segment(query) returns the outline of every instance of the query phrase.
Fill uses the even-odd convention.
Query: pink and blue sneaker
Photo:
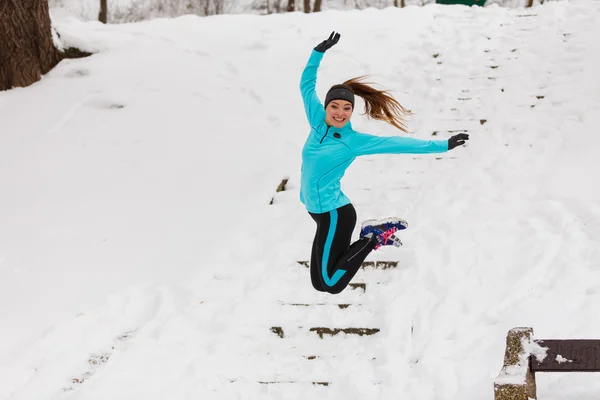
[[[394,235],[397,231],[406,229],[408,226],[407,222],[399,218],[389,218],[367,220],[361,224],[360,238],[371,238],[375,237],[377,241],[377,245],[375,246],[375,250],[382,246],[393,246],[398,247],[402,246],[402,241]]]

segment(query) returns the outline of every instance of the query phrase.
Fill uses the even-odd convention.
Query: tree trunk
[[[315,0],[313,11],[314,12],[320,12],[321,10],[321,0]]]
[[[100,6],[99,17],[99,21],[105,24],[107,23],[107,0],[100,0]]]
[[[48,5],[48,0],[0,0],[0,51],[0,90],[7,90],[13,87],[26,87],[36,82],[59,62],[61,57],[53,42]]]
[[[401,0],[401,8],[403,8],[407,5],[405,5],[405,0]]]
[[[304,0],[304,13],[310,13],[311,9],[310,9],[311,4],[310,0]]]
[[[288,3],[287,12],[295,12],[295,0],[288,0]]]

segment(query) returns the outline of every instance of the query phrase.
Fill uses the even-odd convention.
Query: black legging
[[[359,239],[350,246],[351,236],[356,223],[356,212],[353,205],[349,204],[334,210],[319,214],[309,213],[318,226],[313,244],[310,267],[311,281],[313,286],[316,290],[333,294],[338,294],[347,286],[358,270],[366,257],[374,248],[377,242],[368,238]]]

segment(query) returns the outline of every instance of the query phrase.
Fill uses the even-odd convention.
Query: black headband
[[[333,100],[345,100],[351,103],[353,109],[354,107],[354,99],[355,101],[354,95],[349,89],[342,87],[336,87],[328,91],[325,100],[325,107]]]

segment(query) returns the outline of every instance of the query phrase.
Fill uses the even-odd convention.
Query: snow
[[[493,383],[500,385],[521,385],[525,384],[529,367],[529,359],[531,355],[535,355],[538,360],[541,361],[545,358],[545,350],[532,340],[535,338],[523,337],[521,340],[521,344],[523,351],[520,352],[516,364],[504,366]],[[513,332],[517,332],[525,330],[527,328],[514,328]]]
[[[499,385],[522,385],[526,383],[526,364],[519,363],[518,365],[509,366],[504,369],[497,377],[494,382]]]
[[[539,363],[543,362],[547,355],[548,348],[547,347],[543,347],[538,343],[534,341],[530,341],[529,343],[524,344],[524,349],[526,354],[529,355],[533,355]]]
[[[569,362],[569,363],[573,362],[573,361],[566,358],[561,355],[557,355],[556,357],[556,361],[562,364],[562,363]]]
[[[0,320],[0,399],[276,399],[339,398],[492,399],[493,383],[502,367],[506,334],[514,326],[532,327],[541,337],[592,338],[600,336],[597,318],[600,295],[600,188],[597,183],[600,112],[600,24],[600,2],[577,0],[523,8],[440,6],[334,11],[312,14],[192,16],[107,26],[60,13],[52,14],[62,44],[97,53],[89,58],[63,61],[37,84],[0,93]],[[469,130],[469,145],[441,155],[383,155],[358,158],[346,175],[342,186],[357,208],[359,223],[367,219],[395,216],[405,219],[410,227],[398,234],[405,245],[372,253],[367,260],[398,260],[398,268],[359,271],[354,281],[366,283],[367,291],[349,289],[336,296],[314,292],[302,260],[308,260],[315,226],[298,199],[301,148],[308,131],[298,87],[300,74],[313,47],[335,30],[343,34],[339,43],[324,56],[317,88],[322,99],[329,85],[366,73],[415,113],[409,122],[412,138],[447,138],[456,130]],[[600,388],[593,374],[537,374],[538,397],[546,400],[593,398]],[[378,135],[401,135],[397,129],[354,113],[354,128]],[[318,336],[311,327],[380,329],[375,335]],[[289,178],[286,191],[274,192],[283,178]],[[270,330],[280,326],[284,339]]]

